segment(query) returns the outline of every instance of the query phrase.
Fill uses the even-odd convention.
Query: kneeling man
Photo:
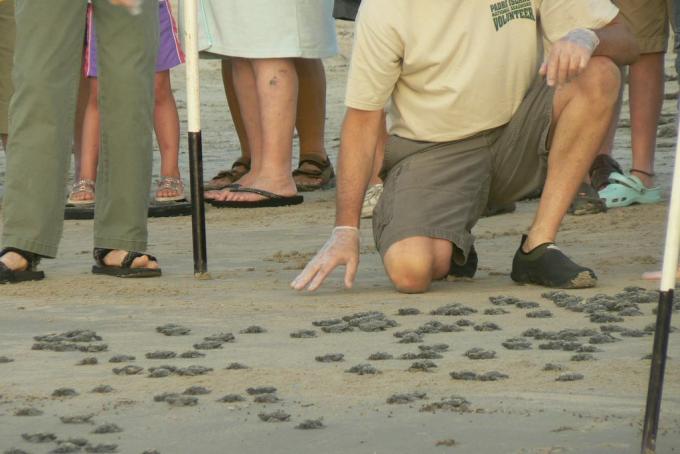
[[[409,293],[425,292],[433,281],[450,275],[473,276],[477,265],[471,230],[488,204],[496,206],[521,199],[543,187],[543,193],[533,224],[514,255],[512,280],[558,288],[582,288],[596,285],[595,272],[570,260],[554,243],[561,221],[602,142],[611,119],[621,82],[617,65],[630,64],[637,56],[637,44],[609,0],[364,0],[359,13],[346,95],[347,110],[342,131],[338,173],[336,227],[327,243],[292,284],[293,288],[315,290],[335,267],[346,264],[345,285],[353,284],[359,260],[359,226],[362,201],[369,179],[381,126],[381,111],[391,97],[390,117],[391,127],[383,165],[384,191],[373,217],[374,238],[388,275],[398,291]]]

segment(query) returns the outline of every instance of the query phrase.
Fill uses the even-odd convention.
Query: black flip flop
[[[210,200],[209,203],[214,206],[220,208],[251,208],[274,207],[278,207],[296,205],[303,203],[304,199],[301,195],[289,196],[283,196],[259,189],[242,187],[231,188],[229,192],[240,193],[251,193],[263,196],[266,199],[255,201],[224,201]]]
[[[43,280],[45,277],[44,271],[37,271],[36,268],[39,263],[41,258],[39,255],[26,251],[15,248],[9,247],[0,251],[0,257],[1,257],[10,252],[16,253],[23,257],[28,263],[27,269],[22,271],[15,271],[10,269],[0,261],[0,284],[15,283]]]
[[[131,268],[133,261],[138,258],[146,256],[151,261],[157,262],[157,260],[153,255],[130,251],[124,258],[120,266],[113,266],[104,264],[104,258],[114,249],[95,248],[92,253],[96,263],[92,268],[92,273],[94,274],[125,278],[137,278],[160,277],[162,273],[161,269],[135,268]]]

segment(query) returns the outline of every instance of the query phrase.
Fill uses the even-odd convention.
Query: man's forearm
[[[340,151],[338,161],[337,196],[336,207],[336,226],[359,226],[361,210],[364,196],[370,178],[375,156],[375,150],[382,125],[382,111],[364,111],[348,108],[342,128]]]
[[[632,33],[624,23],[620,14],[609,25],[594,31],[598,36],[600,43],[596,49],[594,55],[610,57],[617,65],[628,65],[636,61],[639,55],[639,47],[637,41]]]

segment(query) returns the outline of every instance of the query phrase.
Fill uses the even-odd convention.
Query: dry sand
[[[537,202],[520,202],[516,213],[481,220],[476,231],[481,270],[473,281],[437,282],[428,295],[404,296],[392,291],[372,243],[369,222],[362,227],[362,264],[355,289],[342,290],[339,272],[316,295],[289,291],[288,284],[326,237],[334,217],[334,191],[309,194],[301,207],[244,211],[207,209],[211,280],[197,281],[192,276],[190,219],[151,219],[150,250],[158,254],[165,270],[163,279],[132,281],[95,277],[89,274],[92,221],[67,221],[58,260],[44,262],[47,281],[0,288],[0,354],[15,361],[0,364],[0,451],[15,447],[31,453],[45,453],[57,447],[55,441],[41,444],[25,442],[20,434],[53,433],[60,439],[84,437],[92,444],[116,444],[121,454],[156,449],[162,453],[402,453],[423,452],[498,453],[638,453],[649,361],[640,359],[651,351],[651,337],[622,337],[620,342],[601,345],[595,361],[570,362],[573,352],[539,349],[535,339],[530,350],[507,350],[500,343],[529,329],[600,328],[583,313],[570,312],[541,297],[544,288],[514,286],[509,277],[511,258],[521,234],[530,223]],[[660,267],[666,204],[611,210],[608,214],[566,218],[558,243],[579,262],[593,266],[601,279],[599,288],[571,293],[587,298],[598,293],[614,294],[631,285],[654,287],[638,278],[643,271]],[[238,148],[226,108],[216,63],[203,62],[203,100],[206,178],[236,158]],[[366,361],[370,354],[381,351],[397,355],[418,351],[417,344],[400,344],[394,332],[416,328],[433,319],[450,325],[461,319],[496,322],[503,330],[482,333],[466,326],[463,331],[424,335],[424,344],[447,343],[450,347],[432,372],[407,372],[413,360]],[[659,438],[659,453],[680,451],[680,337],[672,334]],[[33,336],[76,329],[96,330],[109,350],[98,353],[32,351]],[[326,62],[329,86],[327,144],[333,159],[337,153],[347,59],[341,55]],[[400,325],[382,332],[324,333],[311,322],[363,311],[381,311]],[[217,350],[204,350],[205,358],[153,360],[144,355],[159,350],[186,352],[208,335],[232,332],[237,339]],[[554,314],[550,319],[526,318],[526,310],[510,306],[504,315],[483,315],[494,295],[508,295],[536,302]],[[180,392],[192,385],[202,385],[213,392],[197,396],[198,405],[178,408],[152,398],[164,392]],[[147,378],[148,368],[166,364],[178,367],[200,365],[214,369],[204,376]],[[674,130],[660,141],[656,169],[668,193]],[[467,412],[420,412],[420,407],[453,395],[464,396],[470,403]],[[450,371],[503,372],[510,378],[496,382],[452,381]],[[115,376],[111,369],[127,365],[107,362],[114,354],[134,355],[132,364],[145,368],[140,375]],[[479,311],[464,317],[430,316],[430,310],[456,301]],[[255,386],[275,386],[280,403],[257,404],[245,389]],[[653,304],[642,304],[643,315],[627,317],[619,326],[641,328],[654,321]],[[622,127],[617,137],[616,155],[628,169],[630,161],[629,129]],[[585,376],[582,381],[555,382],[560,373],[541,370],[550,361]],[[403,405],[387,405],[389,395],[416,391],[427,393],[427,399]],[[154,331],[156,326],[174,322],[192,329],[188,336],[167,337]],[[463,354],[473,346],[497,351],[497,359],[472,361]],[[360,363],[371,363],[383,373],[360,376],[343,372]],[[257,415],[281,409],[291,415],[287,422],[265,423]],[[295,430],[300,421],[323,417],[323,430]],[[173,75],[182,117],[184,112],[183,73]],[[330,353],[344,353],[343,363],[320,363],[314,357]],[[123,432],[94,435],[95,426],[115,422]],[[59,417],[94,415],[90,424],[64,424]],[[300,329],[315,329],[319,337],[295,340],[289,334]],[[72,387],[80,395],[68,398],[50,397],[54,389]],[[216,400],[229,393],[244,395],[244,402],[223,403]],[[348,52],[350,27],[339,28],[345,57]],[[395,316],[399,308],[420,308],[421,316]],[[89,391],[102,383],[114,387],[111,394],[94,394]],[[239,334],[250,325],[261,325],[267,333]],[[25,407],[41,410],[39,416],[14,416]],[[665,121],[673,120],[673,100],[664,105]],[[75,366],[85,357],[98,357],[98,365]],[[249,370],[225,370],[232,361],[246,364]],[[667,91],[677,93],[676,82],[668,82]]]

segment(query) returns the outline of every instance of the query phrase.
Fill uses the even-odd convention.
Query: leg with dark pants
[[[94,237],[95,247],[100,248],[133,251],[145,251],[147,246],[147,222],[148,196],[151,180],[155,65],[158,50],[159,34],[158,5],[154,2],[145,2],[142,14],[133,17],[124,9],[113,6],[106,0],[94,0],[97,34],[99,73],[99,102],[101,121],[101,146],[96,190],[97,200],[95,215]]]
[[[14,94],[10,107],[10,129],[7,159],[7,172],[3,208],[4,225],[2,239],[3,245],[49,257],[56,256],[63,223],[66,171],[72,144],[74,119],[81,64],[86,4],[86,0],[52,0],[45,2],[18,0],[16,4],[17,37],[13,72]],[[1,260],[15,270],[22,260],[14,254],[5,254]]]
[[[6,148],[7,143],[8,125],[8,115],[9,103],[12,93],[11,73],[15,38],[14,0],[0,0],[0,138],[3,148]]]

